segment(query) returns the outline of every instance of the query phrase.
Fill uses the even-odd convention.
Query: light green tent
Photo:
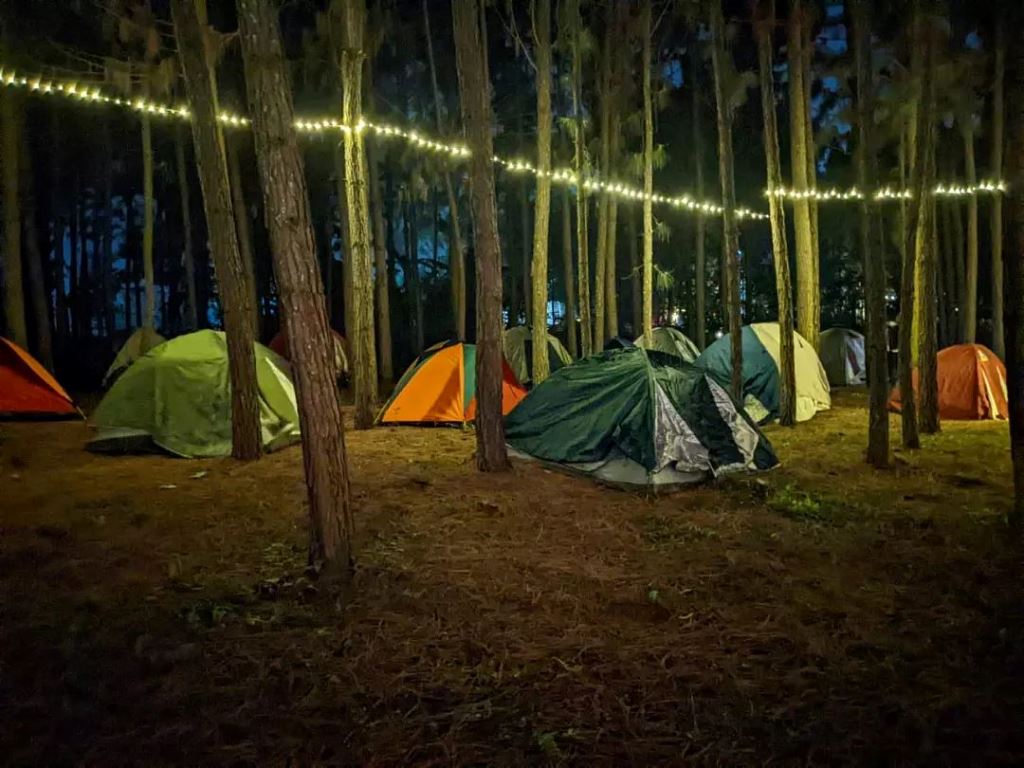
[[[705,372],[674,357],[634,346],[591,356],[558,371],[531,391],[505,419],[506,439],[513,455],[536,460],[613,485],[653,489],[690,484],[732,472],[766,470],[779,463],[768,441],[722,386]]]
[[[139,358],[154,348],[163,343],[167,340],[152,328],[140,327],[133,332],[122,346],[103,378],[103,386],[107,386],[115,380],[126,369]]]
[[[743,361],[742,369],[744,406],[749,414],[759,422],[778,417],[780,346],[781,335],[778,323],[757,323],[742,327],[741,337]],[[806,339],[794,330],[794,356],[796,380],[796,421],[807,421],[819,411],[829,409],[831,405],[829,384],[824,370],[816,352]],[[732,367],[730,334],[725,334],[706,349],[694,364],[708,371],[723,386],[729,387]]]
[[[187,458],[229,456],[232,448],[231,397],[226,337],[222,332],[204,330],[176,338],[157,347],[141,357],[119,377],[92,415],[91,421],[98,431],[87,447],[95,451],[129,452],[159,449]],[[287,362],[261,344],[254,344],[263,447],[269,451],[298,441],[300,437],[296,400]]]
[[[691,364],[700,355],[700,351],[690,339],[677,328],[669,326],[659,326],[652,329],[652,341],[650,345],[646,344],[642,334],[634,341],[637,346],[675,356]]]
[[[531,328],[524,326],[518,326],[506,330],[503,337],[504,351],[505,357],[520,383],[525,385],[532,382],[532,345]],[[551,334],[547,334],[549,372],[551,373],[572,362],[572,358],[559,340]]]

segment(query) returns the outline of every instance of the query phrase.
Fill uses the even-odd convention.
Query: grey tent
[[[694,343],[679,329],[671,326],[657,326],[652,331],[652,341],[649,345],[645,342],[643,334],[635,340],[635,345],[678,357],[689,364],[693,362],[700,356],[700,351]]]
[[[861,333],[845,328],[831,328],[822,332],[819,342],[819,355],[831,387],[859,385],[866,383],[865,338]]]
[[[503,337],[504,351],[505,357],[520,383],[525,385],[532,382],[533,377],[532,372],[533,361],[532,356],[533,344],[531,332],[531,328],[526,326],[516,326],[505,331]],[[548,332],[547,336],[547,344],[549,372],[553,372],[572,362],[572,358],[559,340]]]

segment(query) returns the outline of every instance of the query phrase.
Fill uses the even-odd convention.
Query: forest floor
[[[357,512],[357,572],[347,591],[328,590],[305,570],[307,533],[300,449],[292,447],[256,463],[100,456],[81,450],[89,432],[83,422],[0,423],[0,763],[15,765],[464,765],[841,764],[1020,765],[1024,759],[1024,611],[1021,544],[1009,541],[1004,523],[1012,495],[1005,423],[949,423],[918,452],[897,451],[894,469],[872,472],[862,462],[866,422],[864,393],[839,395],[834,409],[795,429],[768,428],[783,466],[775,471],[648,499],[519,462],[505,475],[481,475],[472,466],[473,432],[454,429],[381,429],[348,435]]]

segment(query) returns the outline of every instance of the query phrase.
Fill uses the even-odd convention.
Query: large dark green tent
[[[769,443],[742,408],[738,408],[723,387],[699,369],[670,356],[634,347],[607,351],[561,369],[537,387],[505,418],[506,439],[514,455],[540,460],[615,485],[654,488],[687,484],[735,471],[767,469],[779,463]]]

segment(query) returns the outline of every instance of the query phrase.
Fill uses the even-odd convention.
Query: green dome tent
[[[643,334],[635,340],[635,344],[644,348],[672,355],[690,363],[694,362],[700,354],[700,350],[690,339],[677,328],[669,326],[659,326],[652,329],[652,344],[646,345]]]
[[[108,386],[133,363],[152,349],[163,343],[167,340],[152,328],[140,327],[131,334],[121,348],[103,377],[103,386]]]
[[[759,423],[778,417],[780,340],[779,323],[758,323],[742,327],[744,407]],[[797,421],[808,421],[817,412],[831,408],[830,390],[827,377],[815,350],[800,334],[794,331],[794,343],[797,405],[796,410]],[[731,340],[729,334],[725,334],[706,349],[694,364],[708,371],[723,386],[728,387],[731,377]]]
[[[769,443],[746,414],[733,401],[723,387],[699,369],[666,355],[634,347],[603,352],[563,368],[535,388],[505,419],[506,440],[514,456],[534,459],[614,485],[654,489],[690,484],[734,471],[767,469],[779,463]]]
[[[232,448],[231,398],[226,339],[222,332],[204,330],[176,338],[157,347],[141,357],[116,380],[91,417],[97,433],[88,446],[91,451],[129,452],[159,449],[187,458],[229,456]],[[285,361],[261,344],[254,344],[263,447],[268,451],[300,440],[298,413],[294,390]]]
[[[504,351],[505,357],[520,383],[525,385],[532,382],[532,345],[531,328],[524,326],[516,326],[505,331],[503,337]],[[572,362],[572,358],[559,340],[551,334],[547,334],[547,339],[549,370],[550,374]]]
[[[819,339],[821,361],[831,387],[859,385],[866,383],[865,338],[861,333],[845,328],[831,328],[822,332]]]

